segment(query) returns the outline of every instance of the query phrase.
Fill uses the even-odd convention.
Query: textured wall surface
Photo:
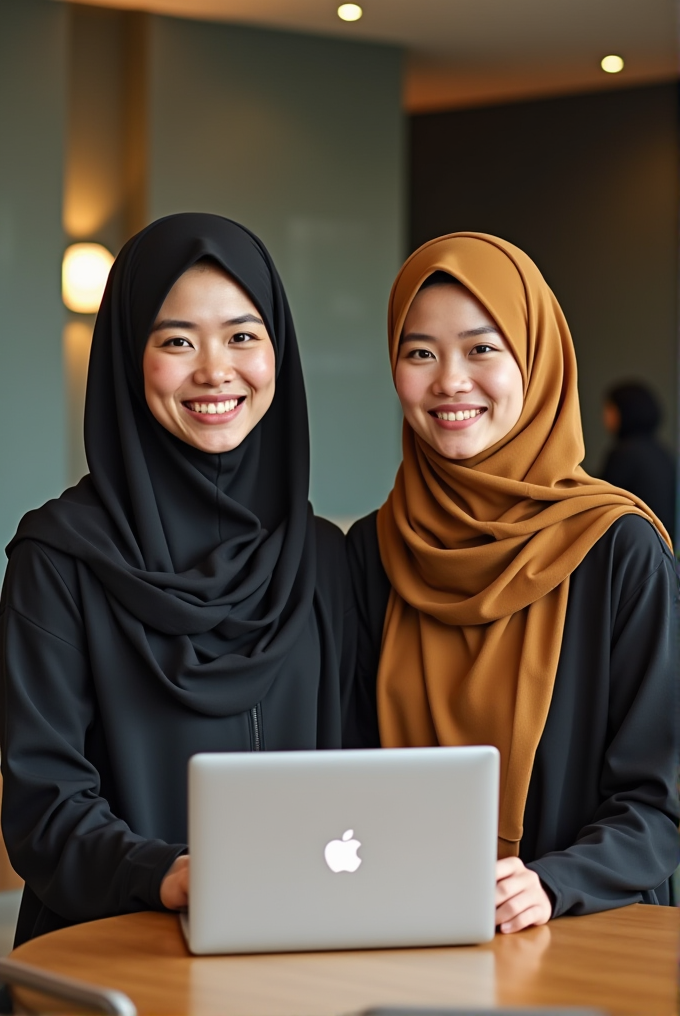
[[[586,443],[586,468],[597,472],[608,440],[600,420],[602,390],[620,379],[635,377],[647,380],[661,397],[667,415],[663,435],[669,445],[675,445],[677,389],[678,105],[676,85],[668,85],[413,117],[411,121],[411,247],[445,232],[469,229],[497,234],[517,244],[534,258],[562,304],[573,333],[579,364],[579,383]]]
[[[66,6],[45,0],[0,0],[0,411],[0,544],[4,549],[23,513],[62,491],[66,476],[66,437],[62,345],[63,307],[60,294],[60,268],[64,243],[61,220],[63,147],[66,98]],[[0,554],[0,574],[4,572],[5,556]]]
[[[312,500],[318,513],[338,517],[357,516],[381,504],[390,488],[400,456],[399,412],[388,369],[385,333],[387,296],[403,251],[401,53],[394,48],[167,18],[152,18],[150,58],[148,217],[184,210],[212,211],[234,218],[258,233],[272,252],[289,295],[301,345],[310,412],[312,439]]]

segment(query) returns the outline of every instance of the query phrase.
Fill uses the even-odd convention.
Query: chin
[[[216,434],[206,435],[197,435],[184,433],[177,435],[181,440],[200,451],[210,454],[220,454],[233,450],[241,444],[246,435],[242,434],[237,436],[232,434],[228,435],[220,435]]]
[[[454,461],[467,459],[475,456],[480,449],[474,448],[447,448],[443,447],[438,449],[441,455],[446,458]]]
[[[194,444],[200,450],[210,454],[222,454],[233,450],[239,446],[244,439],[245,435],[238,438],[226,439],[222,441],[215,441],[196,443]]]
[[[439,454],[445,458],[455,460],[469,458],[476,454],[478,450],[477,446],[478,442],[473,443],[445,437],[439,433],[431,434],[433,433],[421,434],[421,437]]]

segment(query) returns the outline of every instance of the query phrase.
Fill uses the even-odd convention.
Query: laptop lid
[[[185,924],[189,946],[193,953],[229,953],[462,944],[485,942],[494,936],[499,757],[493,746],[341,751],[198,754],[189,762],[190,907]]]

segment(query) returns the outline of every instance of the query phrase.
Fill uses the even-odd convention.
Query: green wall
[[[75,407],[77,378],[65,385],[61,336],[66,315],[60,299],[60,263],[66,240],[62,227],[64,164],[67,168],[65,215],[73,238],[102,239],[115,250],[126,236],[128,180],[114,188],[106,167],[122,174],[133,142],[135,169],[144,168],[146,183],[134,198],[148,220],[176,210],[211,210],[234,217],[257,231],[272,250],[287,288],[298,327],[310,405],[313,462],[312,497],[318,512],[337,518],[357,516],[383,502],[399,460],[399,415],[387,368],[384,333],[387,295],[403,250],[403,120],[400,108],[401,53],[394,48],[160,17],[131,15],[40,0],[0,0],[0,346],[3,356],[0,377],[0,542],[9,541],[22,514],[60,492],[83,468],[79,422],[67,419],[67,396]],[[137,121],[149,124],[145,145],[135,141]]]
[[[399,414],[388,368],[385,334],[387,296],[403,251],[401,52],[390,47],[160,17],[150,20],[150,72],[148,178],[148,218],[184,210],[212,211],[237,219],[260,235],[272,252],[289,295],[300,341],[309,401],[312,438],[312,499],[316,512],[337,518],[360,515],[381,504],[390,488],[399,459]]]
[[[597,473],[609,439],[601,423],[602,392],[614,382],[634,377],[646,380],[658,393],[667,413],[663,435],[670,448],[676,444],[677,408],[679,145],[677,84],[669,84],[484,108],[416,116],[411,119],[411,243],[413,247],[438,234],[466,229],[495,233],[517,244],[533,257],[562,304],[574,338],[579,367],[579,383],[586,447],[585,467]]]
[[[4,547],[13,534],[21,515],[63,490],[66,473],[66,437],[62,347],[63,308],[60,295],[60,267],[64,244],[61,220],[67,46],[66,28],[67,6],[47,0],[0,0],[0,435],[0,547]],[[0,574],[4,573],[5,555],[0,550]]]

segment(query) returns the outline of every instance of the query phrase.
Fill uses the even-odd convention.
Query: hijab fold
[[[378,706],[381,742],[385,746],[493,744],[501,754],[499,857],[518,853],[525,805],[535,754],[547,717],[560,656],[571,574],[612,524],[625,513],[639,514],[656,526],[670,547],[670,541],[659,520],[633,495],[587,475],[580,465],[584,455],[573,344],[561,308],[533,262],[514,245],[482,233],[454,233],[426,243],[407,260],[396,279],[389,299],[388,332],[392,370],[396,368],[400,338],[407,313],[425,278],[440,270],[454,277],[478,299],[508,341],[522,374],[525,402],[518,422],[500,442],[464,462],[446,459],[403,422],[403,460],[392,491],[378,514],[377,526],[381,558],[392,588],[384,626],[378,681]]]
[[[256,236],[234,222],[215,215],[188,213],[160,219],[129,240],[114,263],[95,326],[88,377],[85,419],[85,443],[90,474],[61,497],[24,517],[8,553],[23,539],[37,540],[76,559],[80,570],[87,632],[95,667],[114,674],[117,661],[98,657],[102,634],[115,626],[120,666],[131,652],[183,707],[211,716],[228,716],[250,709],[264,697],[314,610],[316,546],[308,499],[309,443],[305,393],[295,332],[284,289],[268,252]],[[149,332],[168,291],[185,271],[205,257],[214,261],[241,285],[260,312],[275,350],[276,386],[272,406],[237,449],[221,454],[204,453],[172,436],[153,418],[144,398],[142,359]],[[329,631],[321,630],[322,652],[330,652]]]

